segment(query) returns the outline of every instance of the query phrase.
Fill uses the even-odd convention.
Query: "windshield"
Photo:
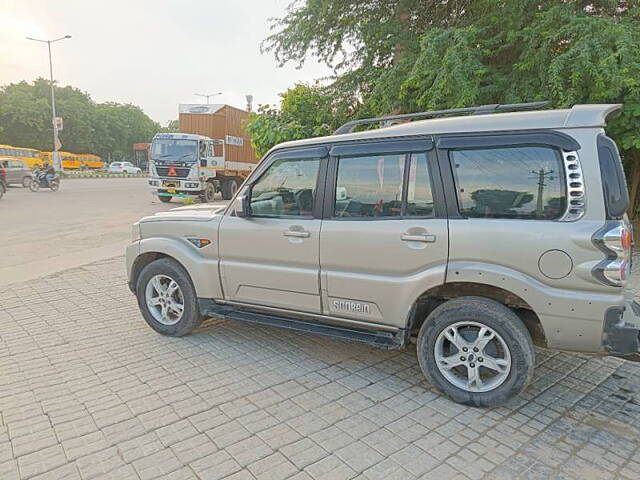
[[[157,139],[153,141],[151,149],[151,156],[152,160],[189,162],[195,162],[197,159],[197,140],[173,139]]]

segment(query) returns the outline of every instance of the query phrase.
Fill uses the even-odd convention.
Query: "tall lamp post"
[[[52,108],[53,139],[53,147],[54,145],[53,154],[54,168],[57,170],[62,170],[62,164],[59,157],[58,150],[59,141],[58,136],[58,126],[56,118],[55,96],[54,89],[54,84],[52,64],[51,44],[64,39],[70,39],[72,35],[65,35],[65,36],[51,40],[35,39],[37,38],[25,37],[29,40],[35,41],[47,44],[48,48],[50,75],[51,96]]]
[[[208,94],[204,94],[196,93],[193,95],[206,98],[207,105],[208,104],[210,103],[209,99],[211,98],[222,94],[222,92],[216,92],[218,93]]]

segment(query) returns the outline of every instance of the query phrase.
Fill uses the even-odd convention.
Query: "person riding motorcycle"
[[[55,168],[45,161],[43,167],[36,170],[36,179],[42,183],[42,180],[44,180],[47,186],[50,186],[52,180],[55,176]]]

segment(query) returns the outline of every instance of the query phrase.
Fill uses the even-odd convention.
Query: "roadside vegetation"
[[[272,22],[273,33],[262,44],[263,51],[272,53],[280,63],[303,64],[309,57],[317,57],[334,69],[334,76],[314,84],[300,84],[283,93],[280,107],[262,106],[249,120],[247,128],[260,155],[281,141],[328,134],[348,119],[487,104],[549,100],[552,107],[567,107],[577,103],[624,103],[623,113],[610,121],[608,130],[621,149],[632,199],[631,216],[637,216],[640,181],[640,9],[639,0],[525,0],[502,2],[491,0],[301,0],[291,5],[286,16]]]
[[[176,122],[172,122],[165,128],[150,118],[136,105],[111,102],[99,103],[94,102],[89,94],[71,86],[60,87],[56,85],[55,90],[57,114],[64,118],[64,130],[58,134],[65,151],[95,153],[106,159],[117,160],[130,158],[133,143],[150,142],[154,134],[160,131],[177,130]],[[31,83],[24,81],[0,87],[0,144],[5,144],[47,151],[51,151],[53,130],[51,119],[50,81],[40,78]]]

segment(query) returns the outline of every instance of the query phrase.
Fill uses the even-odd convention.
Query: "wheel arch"
[[[505,288],[483,283],[464,281],[457,282],[448,282],[431,288],[421,293],[412,306],[409,314],[407,331],[410,332],[421,326],[431,311],[441,304],[451,299],[466,296],[482,297],[491,299],[506,306],[514,311],[522,321],[529,332],[535,346],[547,347],[547,338],[541,321],[530,304],[520,296]]]
[[[158,252],[146,252],[141,254],[135,259],[131,268],[130,282],[130,286],[133,292],[136,293],[136,287],[139,276],[143,269],[148,265],[154,261],[158,259],[165,258],[170,258],[178,263],[181,263],[174,258],[164,253]]]
[[[141,240],[139,252],[134,261],[131,268],[130,283],[134,289],[140,273],[146,265],[160,258],[170,258],[179,264],[188,274],[199,298],[222,298],[222,292],[220,282],[218,261],[217,257],[212,258],[201,255],[193,248],[174,239],[155,237]]]

